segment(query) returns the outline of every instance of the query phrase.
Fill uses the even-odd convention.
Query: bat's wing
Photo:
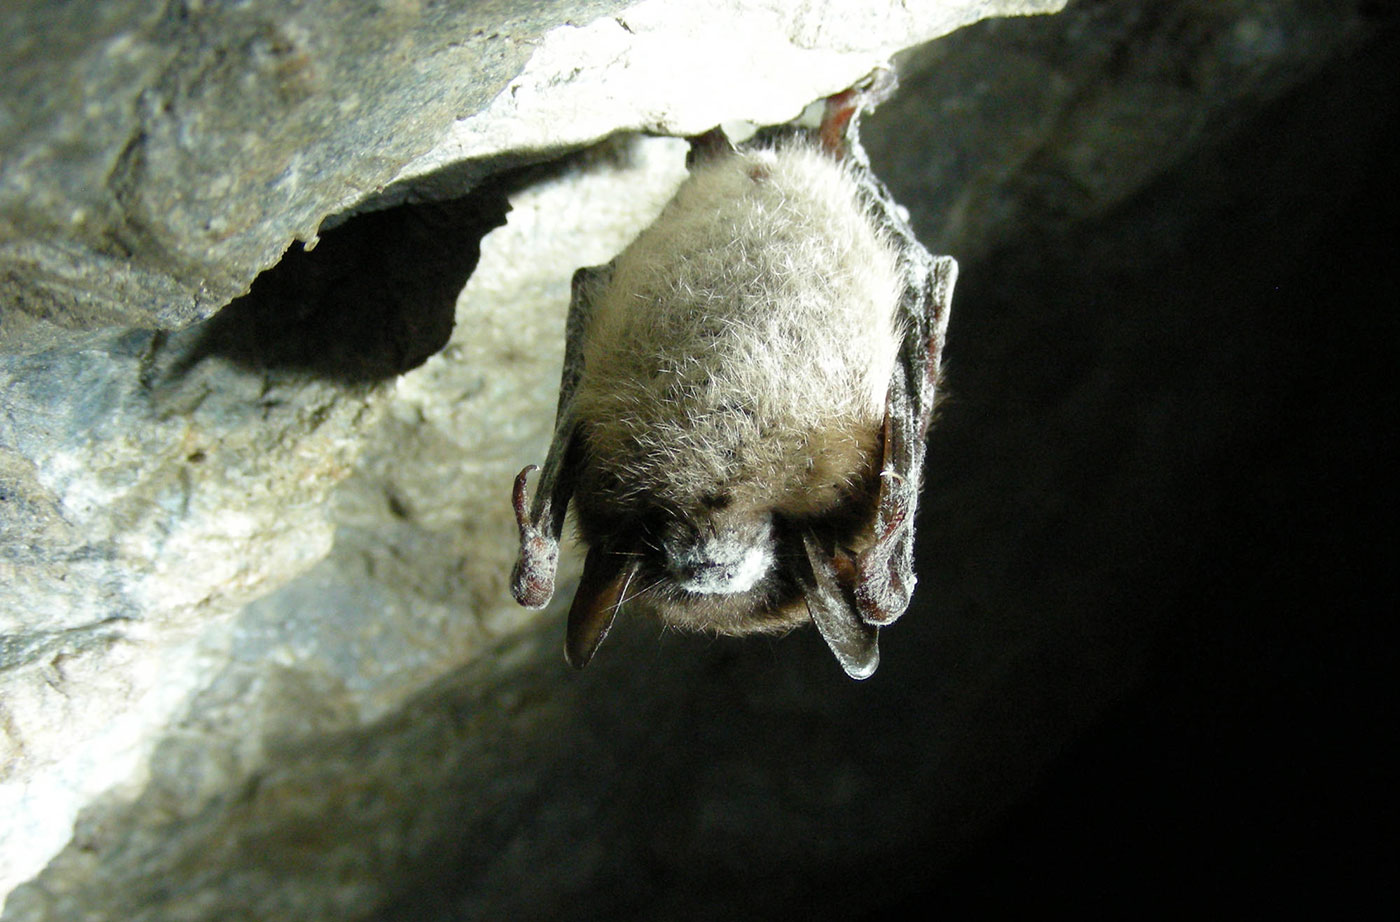
[[[957,265],[950,256],[933,257],[921,248],[910,252],[910,284],[900,305],[906,334],[888,391],[885,439],[874,543],[856,559],[855,597],[861,620],[876,626],[896,620],[907,608],[914,586],[913,550],[915,517],[926,448],[926,438],[936,402],[942,353]]]
[[[857,680],[871,676],[878,665],[878,629],[900,617],[907,608],[916,581],[913,561],[914,523],[926,447],[925,442],[935,403],[941,355],[957,266],[950,257],[932,257],[922,247],[910,252],[910,283],[900,307],[908,326],[888,391],[881,481],[873,530],[874,542],[853,560],[840,549],[822,549],[811,536],[804,536],[807,565],[797,573],[813,621],[846,673]]]
[[[870,169],[868,157],[859,141],[859,116],[893,91],[893,74],[887,71],[874,73],[866,84],[830,98],[816,139],[825,150],[848,163],[873,223],[896,244],[906,284],[897,309],[904,336],[888,389],[880,488],[870,545],[853,560],[839,549],[824,550],[809,538],[806,547],[811,576],[801,577],[813,620],[845,671],[855,679],[870,676],[878,665],[878,627],[893,622],[907,609],[915,582],[913,562],[914,523],[926,447],[925,441],[934,410],[957,265],[950,256],[933,256],[916,239],[904,211]]]
[[[606,286],[612,272],[612,264],[579,270],[573,276],[571,301],[566,322],[565,352],[554,436],[538,480],[533,505],[528,502],[526,480],[534,465],[527,467],[517,476],[513,491],[513,503],[520,533],[521,549],[512,573],[512,594],[522,606],[542,609],[552,598],[559,554],[559,543],[568,504],[572,496],[575,454],[579,450],[574,398],[583,370],[583,338],[592,316],[595,296]]]

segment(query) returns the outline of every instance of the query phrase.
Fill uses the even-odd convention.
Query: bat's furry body
[[[955,266],[950,258],[933,259],[917,244],[887,192],[870,174],[853,131],[864,98],[850,91],[831,102],[820,133],[794,131],[777,140],[735,152],[717,131],[697,139],[691,175],[659,218],[610,265],[577,273],[557,429],[533,509],[526,511],[523,472],[514,494],[523,547],[513,586],[522,604],[542,605],[550,597],[563,509],[572,498],[589,555],[570,619],[568,657],[580,666],[590,658],[622,603],[633,601],[675,625],[733,634],[781,630],[814,619],[848,673],[861,678],[876,668],[875,627],[902,614],[912,587],[912,517]]]
[[[595,543],[589,523],[616,519],[613,510],[637,511],[649,505],[677,511],[685,526],[706,534],[700,558],[733,564],[676,576],[677,589],[709,596],[698,612],[669,604],[670,619],[735,634],[807,619],[805,609],[770,620],[749,618],[772,562],[771,515],[800,519],[823,515],[868,485],[885,415],[886,392],[899,344],[895,312],[901,283],[895,250],[870,224],[842,164],[803,142],[739,153],[698,166],[659,219],[619,256],[583,339],[584,370],[576,396],[578,418],[587,421],[588,473],[576,496],[585,539]]]

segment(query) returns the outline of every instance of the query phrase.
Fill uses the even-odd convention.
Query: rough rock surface
[[[865,71],[874,58],[994,8],[983,3],[936,3],[912,25],[892,3],[887,30],[822,28],[814,5],[744,6],[751,30],[691,24],[666,4],[543,11],[483,26],[395,3],[401,42],[370,39],[348,3],[281,17],[270,4],[110,12],[68,31],[75,61],[125,61],[134,101],[89,143],[72,145],[72,106],[3,122],[6,260],[0,426],[2,799],[4,920],[855,917],[934,881],[1088,724],[1142,681],[1218,646],[1254,669],[1206,671],[1227,700],[1194,703],[1202,714],[1254,715],[1234,692],[1298,694],[1316,672],[1247,632],[1249,603],[1271,602],[1282,626],[1330,649],[1265,583],[1302,588],[1279,494],[1313,476],[1286,435],[1301,424],[1356,450],[1367,417],[1330,416],[1304,377],[1308,293],[1327,290],[1309,259],[1317,239],[1337,234],[1366,177],[1392,158],[1379,127],[1393,122],[1393,42],[1377,4],[1247,0],[1123,4],[1082,0],[1057,17],[982,23],[911,54],[902,91],[866,127],[867,146],[930,245],[964,262],[948,360],[953,395],[933,442],[917,607],[889,635],[874,684],[847,683],[809,631],[775,642],[715,643],[625,622],[584,675],[561,667],[559,613],[527,614],[506,601],[514,532],[505,498],[511,474],[542,454],[553,413],[568,275],[605,259],[650,219],[682,173],[683,143],[631,135],[546,163],[546,155],[628,127],[684,132],[725,118],[779,119]],[[337,96],[283,94],[300,72],[286,49],[325,48],[334,87],[365,81],[342,115],[291,124]],[[156,126],[137,150],[180,149],[175,170],[109,195],[136,124]],[[1338,392],[1366,408],[1371,367],[1333,332]],[[35,86],[61,72],[73,99],[116,78],[46,60],[21,73]],[[1324,536],[1330,498],[1348,498],[1345,482],[1287,506]],[[184,106],[231,124],[227,136],[174,130]],[[317,231],[235,301],[204,322],[286,246]],[[691,94],[657,83],[686,47]],[[276,139],[301,153],[273,173],[259,145]],[[75,159],[71,170],[20,170],[46,149]],[[776,33],[768,54],[712,51]],[[27,272],[57,246],[73,272]],[[479,83],[460,78],[458,55],[481,55]],[[1018,877],[982,871],[996,893],[1016,892]],[[1367,325],[1362,297],[1335,322]],[[499,36],[544,36],[532,53]],[[321,220],[355,202],[372,211]]]
[[[8,74],[0,99],[0,351],[27,350],[52,342],[57,331],[142,327],[171,329],[202,319],[238,295],[294,241],[314,241],[324,219],[357,204],[394,181],[495,154],[525,156],[577,146],[621,129],[693,133],[728,118],[777,123],[814,97],[848,85],[890,54],[988,15],[1058,9],[1065,0],[942,0],[923,4],[738,0],[701,7],[672,0],[537,0],[527,3],[426,4],[411,0],[373,5],[337,0],[290,5],[272,0],[234,4],[121,0],[103,5],[99,15],[59,3],[32,2],[8,13],[0,43]],[[448,193],[461,194],[461,176],[452,173]]]
[[[0,343],[8,350],[46,341],[50,327],[80,331],[108,326],[175,328],[207,316],[245,290],[256,273],[276,261],[293,238],[311,240],[324,217],[356,202],[433,144],[454,118],[480,110],[519,72],[542,34],[573,16],[590,19],[622,6],[615,2],[542,2],[518,5],[386,3],[370,10],[361,3],[327,0],[291,6],[270,0],[236,4],[122,0],[93,11],[61,3],[27,3],[8,13],[1,50],[7,66],[0,140],[0,265],[4,265]]]

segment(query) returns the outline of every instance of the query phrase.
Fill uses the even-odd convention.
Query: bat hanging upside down
[[[553,595],[561,532],[570,500],[588,553],[567,625],[566,658],[578,668],[588,664],[621,608],[650,612],[672,626],[727,634],[780,633],[812,620],[848,675],[865,679],[878,665],[877,631],[906,611],[912,590],[915,509],[957,266],[952,257],[930,255],[916,240],[903,212],[871,170],[858,138],[858,117],[888,92],[893,80],[883,73],[828,100],[819,129],[772,129],[736,149],[718,127],[691,140],[690,175],[656,221],[609,264],[576,272],[566,328],[566,350],[554,438],[530,504],[523,470],[512,491],[522,547],[512,578],[513,595],[522,606],[543,607]]]

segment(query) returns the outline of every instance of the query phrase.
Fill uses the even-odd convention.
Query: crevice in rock
[[[491,181],[466,196],[438,202],[402,205],[357,216],[325,232],[312,249],[297,246],[255,280],[248,294],[234,300],[203,326],[199,338],[173,372],[177,377],[208,356],[220,356],[245,369],[292,372],[350,385],[382,381],[416,368],[446,344],[452,332],[456,299],[477,265],[482,237],[505,222],[512,177]]]

